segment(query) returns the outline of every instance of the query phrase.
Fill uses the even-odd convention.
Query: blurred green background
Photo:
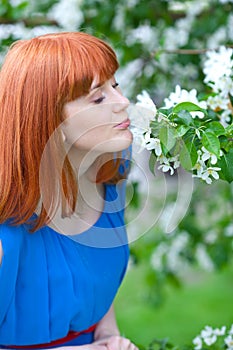
[[[171,342],[180,346],[190,342],[206,325],[210,325],[214,327],[220,327],[223,325],[230,326],[232,322],[233,269],[232,265],[222,272],[208,273],[198,270],[193,270],[191,274],[187,278],[185,284],[179,288],[166,288],[166,298],[160,306],[156,307],[148,303],[143,280],[143,276],[146,268],[145,266],[141,266],[129,270],[117,296],[115,307],[117,318],[122,333],[137,343],[146,346],[155,338],[161,339],[168,337]]]

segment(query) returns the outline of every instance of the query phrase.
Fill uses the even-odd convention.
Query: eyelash
[[[116,82],[116,83],[111,86],[114,88],[115,88],[119,86],[119,83]]]
[[[99,104],[103,101],[105,97],[103,96],[95,100],[94,101],[95,104]],[[114,88],[114,89],[118,87],[119,85],[120,84],[116,82],[116,83],[111,86]]]

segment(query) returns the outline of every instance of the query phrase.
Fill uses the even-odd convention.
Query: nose
[[[127,109],[130,104],[130,102],[127,97],[126,97],[119,91],[115,91],[115,96],[114,101],[113,112],[117,113],[122,111],[123,110]]]

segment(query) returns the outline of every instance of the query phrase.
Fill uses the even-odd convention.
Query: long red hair
[[[64,33],[48,34],[28,40],[22,40],[14,43],[6,56],[0,75],[0,223],[10,219],[12,224],[21,224],[27,222],[36,210],[41,199],[39,176],[41,158],[46,144],[51,136],[61,123],[64,103],[68,102],[88,93],[94,78],[98,76],[100,83],[106,81],[114,74],[118,67],[116,55],[109,45],[97,38],[87,34],[78,32]],[[78,185],[71,165],[68,158],[65,154],[62,137],[57,135],[49,151],[48,166],[45,174],[47,195],[50,200],[51,213],[55,210],[57,205],[54,192],[62,193],[62,205],[64,209],[67,205],[74,210],[77,198]],[[103,165],[98,173],[97,182],[117,182],[120,177],[118,170],[120,162],[119,158]],[[52,214],[47,212],[42,204],[40,214],[34,224],[33,231],[39,228],[50,220]],[[59,173],[56,169],[63,169]]]

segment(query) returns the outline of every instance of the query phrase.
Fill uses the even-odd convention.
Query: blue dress
[[[71,331],[81,331],[87,329],[100,320],[106,313],[111,305],[124,276],[126,270],[129,254],[124,221],[125,181],[119,185],[113,185],[105,184],[105,205],[104,210],[97,222],[88,230],[75,236],[68,237],[58,233],[46,225],[33,234],[29,233],[27,225],[10,226],[7,222],[0,225],[0,238],[3,249],[3,256],[0,268],[0,344],[0,348],[4,348],[4,345],[28,345],[48,343],[64,337]],[[93,339],[93,332],[81,335],[72,341],[62,345],[81,345],[91,343]]]

